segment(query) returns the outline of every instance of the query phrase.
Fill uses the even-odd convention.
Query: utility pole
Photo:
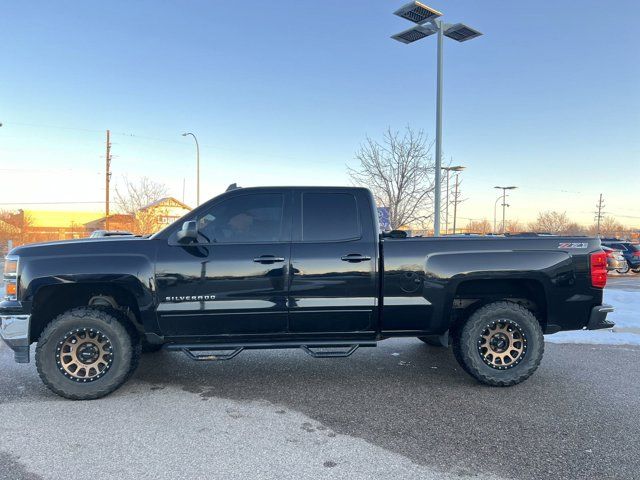
[[[445,216],[445,234],[449,234],[449,202],[450,204],[449,197],[449,189],[450,171],[444,167],[442,168],[446,170],[446,193]]]
[[[463,166],[457,165],[455,166],[442,167],[442,170],[446,171],[446,189],[445,222],[445,233],[449,234],[449,202],[450,204],[449,197],[449,188],[450,172],[452,171],[458,173],[466,168]]]
[[[460,187],[460,174],[456,172],[456,184],[455,189],[453,195],[453,234],[456,235],[456,221],[458,217],[458,204],[463,200],[460,200],[460,192],[458,191]]]
[[[596,214],[597,231],[597,235],[600,235],[601,222],[603,218],[605,213],[603,210],[605,208],[602,192],[599,196],[599,200],[596,206],[597,209]]]
[[[456,232],[456,228],[457,210],[457,205],[460,201],[459,200],[459,173],[456,173],[456,178],[454,196],[454,202],[453,223],[453,233],[455,236]]]
[[[106,130],[106,167],[105,184],[106,188],[105,207],[105,230],[109,230],[110,199],[110,187],[111,169],[110,171],[111,163],[111,149],[110,134],[110,130]]]

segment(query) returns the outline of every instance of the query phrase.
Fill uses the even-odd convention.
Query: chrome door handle
[[[254,257],[253,262],[265,264],[270,264],[279,262],[283,262],[285,261],[284,257],[278,257],[271,255],[263,255],[255,258]]]
[[[351,263],[356,263],[364,261],[368,261],[372,259],[370,258],[372,257],[363,255],[357,254],[349,254],[341,257],[341,260],[344,261]]]

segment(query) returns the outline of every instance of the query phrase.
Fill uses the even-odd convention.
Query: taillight
[[[607,255],[604,251],[600,251],[591,254],[590,258],[590,262],[591,278],[592,286],[598,288],[603,288],[606,286],[607,278]]]

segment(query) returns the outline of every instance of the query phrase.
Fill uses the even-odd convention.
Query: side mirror
[[[196,221],[188,221],[184,222],[180,230],[176,233],[176,238],[179,243],[189,243],[197,241],[198,230]]]

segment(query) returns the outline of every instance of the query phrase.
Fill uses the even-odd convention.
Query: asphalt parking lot
[[[313,359],[298,351],[249,351],[226,363],[195,363],[178,353],[162,352],[145,356],[135,376],[120,390],[106,398],[86,403],[61,400],[41,385],[33,365],[16,365],[7,346],[0,346],[0,479],[61,479],[82,471],[82,478],[192,479],[209,478],[267,479],[298,478],[510,478],[635,479],[640,468],[640,369],[640,348],[549,344],[541,367],[533,377],[519,386],[505,389],[482,387],[460,370],[449,350],[429,347],[414,339],[383,341],[378,348],[361,349],[349,359]]]
[[[34,365],[15,365],[11,351],[0,341],[0,480],[60,479],[81,471],[84,478],[111,476],[142,479],[188,479],[377,478],[428,479],[509,478],[526,479],[557,478],[587,479],[596,478],[636,479],[640,470],[640,347],[548,344],[542,366],[530,380],[513,388],[497,389],[479,385],[460,370],[449,350],[429,347],[412,338],[383,341],[377,348],[361,349],[348,359],[313,359],[298,351],[245,352],[230,362],[195,363],[178,353],[162,352],[145,356],[137,373],[123,388],[105,399],[89,402],[68,402],[49,392],[39,380]],[[611,276],[607,289],[640,290],[640,276]]]

